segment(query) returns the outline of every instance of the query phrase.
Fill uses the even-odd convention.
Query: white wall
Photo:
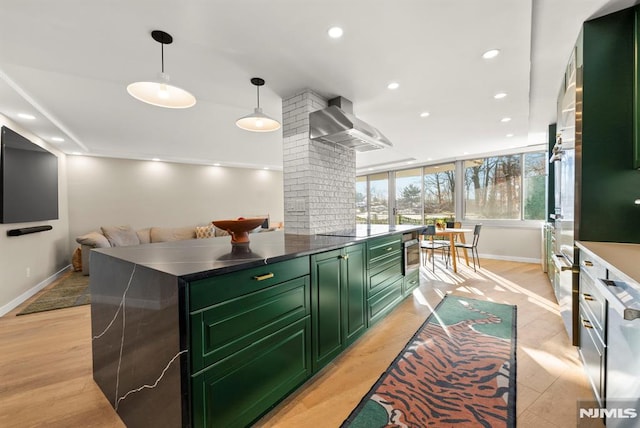
[[[483,223],[478,244],[478,251],[481,257],[522,262],[540,263],[542,246],[541,240],[542,234],[541,235],[542,223],[538,226],[524,226],[492,225]],[[466,234],[466,242],[472,243],[472,234]],[[465,223],[463,227],[473,229],[473,224],[467,224]]]
[[[4,116],[0,114],[0,125],[5,125],[40,146],[55,154],[58,158],[59,219],[55,220],[26,223],[0,224],[0,316],[12,309],[56,278],[60,271],[69,265],[71,257],[69,248],[68,209],[66,162],[66,156],[57,150]],[[7,237],[7,230],[40,225],[52,225],[52,230],[14,237]]]
[[[75,237],[105,226],[116,225],[130,225],[135,229],[155,226],[162,227],[176,227],[209,224],[212,220],[269,214],[272,223],[283,221],[283,191],[282,172],[270,170],[234,168],[81,156],[67,156],[67,166],[69,197],[69,218],[70,248],[76,247]]]

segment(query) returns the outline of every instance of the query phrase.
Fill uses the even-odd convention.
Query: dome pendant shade
[[[127,91],[130,95],[138,100],[155,106],[167,108],[189,108],[196,104],[196,99],[192,94],[185,90],[169,84],[169,76],[164,71],[164,59],[163,48],[165,44],[169,44],[173,42],[172,36],[162,31],[156,30],[151,33],[154,40],[161,44],[162,60],[162,71],[158,79],[154,81],[144,81],[132,83],[127,86]]]
[[[257,132],[269,132],[277,130],[281,127],[281,124],[276,120],[263,113],[259,103],[259,87],[264,85],[265,81],[260,78],[252,78],[251,83],[255,85],[257,89],[257,106],[252,113],[241,118],[236,121],[236,125],[240,128],[248,131]]]

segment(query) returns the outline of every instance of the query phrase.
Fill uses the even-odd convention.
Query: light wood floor
[[[427,270],[421,272],[421,285],[413,297],[405,300],[396,310],[375,326],[339,357],[257,423],[261,427],[338,427],[398,353],[445,293],[450,293],[518,305],[517,358],[517,424],[519,428],[563,428],[575,426],[576,402],[580,398],[591,399],[591,393],[576,349],[569,344],[548,280],[538,264],[482,260],[482,269],[477,273],[460,263],[458,274],[436,268],[436,275]],[[14,316],[26,303],[0,319],[0,427],[120,427],[124,426],[92,379],[89,305],[21,316]]]

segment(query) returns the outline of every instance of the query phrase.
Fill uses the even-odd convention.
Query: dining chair
[[[432,269],[435,273],[435,250],[441,249],[443,257],[445,260],[445,266],[448,266],[449,258],[449,249],[450,245],[449,241],[443,240],[437,240],[433,238],[436,236],[435,225],[429,225],[422,231],[422,239],[420,243],[420,248],[424,255],[422,264],[426,266],[428,251],[431,249]]]
[[[459,261],[458,248],[462,248],[464,249],[471,250],[474,267],[474,271],[476,271],[476,259],[477,261],[478,268],[480,268],[479,256],[478,253],[477,246],[482,225],[483,224],[476,224],[474,227],[472,243],[455,242],[456,255]]]

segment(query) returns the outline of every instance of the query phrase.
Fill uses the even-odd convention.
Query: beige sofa
[[[101,227],[99,231],[94,231],[78,237],[75,240],[81,245],[82,267],[82,271],[84,275],[89,275],[89,260],[91,249],[98,248],[104,248],[136,245],[159,242],[165,242],[190,239],[205,238],[228,235],[226,231],[219,229],[212,225],[204,226],[180,227],[176,228],[154,227],[135,230],[128,226],[115,226]]]

